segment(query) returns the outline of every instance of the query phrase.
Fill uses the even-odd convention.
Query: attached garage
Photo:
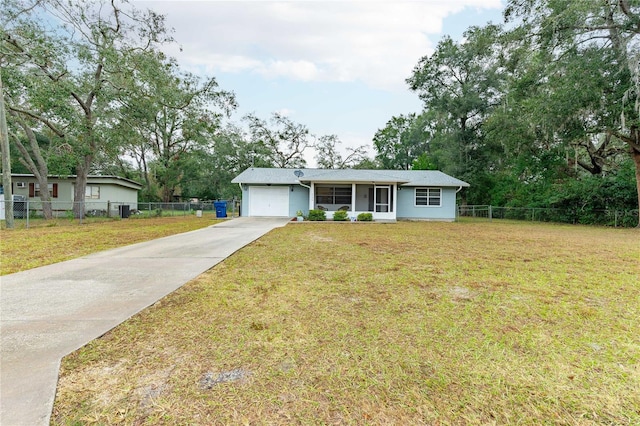
[[[287,217],[290,215],[289,210],[289,186],[249,186],[249,206],[248,211],[250,216],[277,217]]]

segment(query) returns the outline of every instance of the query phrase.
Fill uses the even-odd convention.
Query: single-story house
[[[130,210],[137,209],[138,201],[138,192],[143,186],[132,180],[116,176],[102,176],[92,175],[88,176],[84,200],[74,200],[74,192],[76,179],[76,175],[62,176],[56,176],[52,175],[47,177],[53,211],[58,215],[73,209],[73,203],[79,201],[84,202],[84,210],[89,214],[93,213],[103,215],[118,216],[119,206],[128,205]],[[12,174],[12,191],[15,200],[24,200],[29,202],[29,211],[42,211],[40,196],[40,185],[33,174]]]
[[[456,217],[456,193],[469,184],[438,171],[410,170],[303,169],[261,168],[249,168],[231,181],[240,185],[242,193],[241,216],[269,216],[294,217],[299,209],[306,215],[312,209],[325,210],[329,219],[335,211],[342,210],[348,211],[351,218],[363,212],[372,212],[375,220],[394,220],[399,219],[453,221]]]

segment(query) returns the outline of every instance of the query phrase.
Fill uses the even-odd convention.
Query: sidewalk
[[[61,358],[101,335],[217,264],[236,251],[275,228],[283,226],[289,221],[284,218],[237,218],[206,228],[94,254],[77,259],[0,277],[0,328],[1,332],[0,363],[0,426],[26,425],[31,426],[48,425],[54,400]]]

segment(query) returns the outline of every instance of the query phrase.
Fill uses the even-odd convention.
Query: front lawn
[[[132,219],[112,219],[95,222],[90,221],[80,224],[70,221],[49,221],[47,226],[17,229],[0,229],[0,247],[2,258],[0,265],[0,276],[76,258],[100,251],[171,235],[190,231],[212,225],[220,221],[191,215],[162,218],[151,218],[142,220]]]
[[[492,222],[365,224],[313,223],[276,229],[150,308],[63,360],[52,424],[59,424],[386,424],[507,424],[548,425],[640,424],[640,247],[638,230],[628,230],[496,221]]]

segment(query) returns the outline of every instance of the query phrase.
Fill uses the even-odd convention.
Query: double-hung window
[[[100,187],[96,185],[87,185],[85,189],[85,199],[100,199]]]
[[[38,197],[42,196],[40,185],[39,183],[29,183],[29,198]],[[58,183],[48,183],[48,187],[49,195],[53,198],[58,198]]]
[[[415,206],[440,207],[441,205],[441,188],[415,188]]]

